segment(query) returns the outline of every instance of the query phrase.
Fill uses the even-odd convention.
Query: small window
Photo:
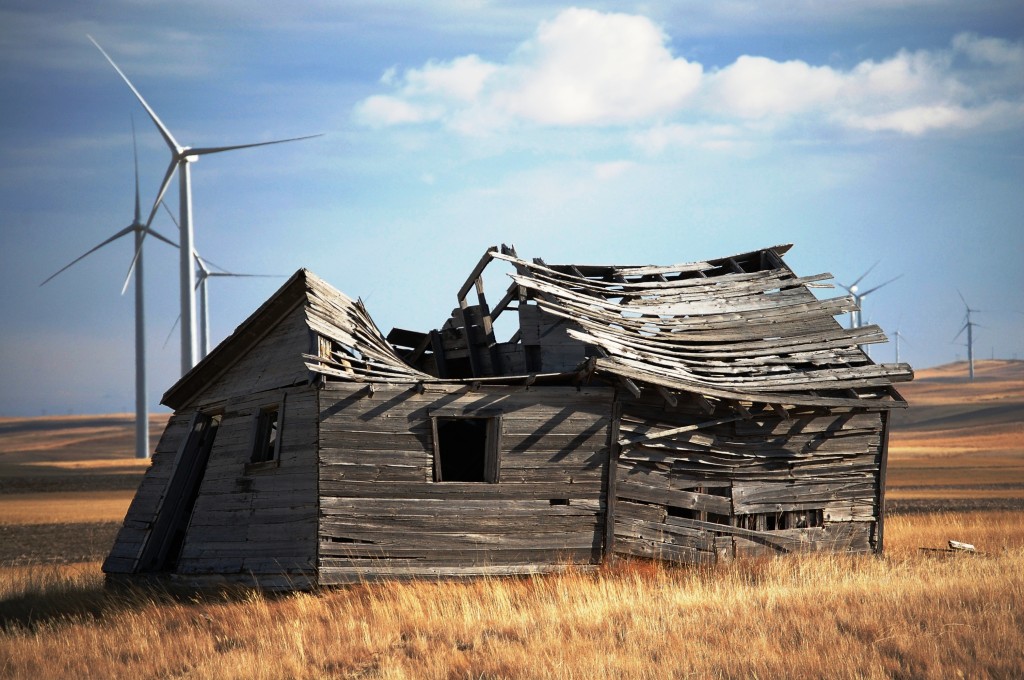
[[[280,441],[280,406],[276,404],[261,408],[257,416],[256,431],[251,459],[252,464],[278,460]]]
[[[432,417],[434,441],[434,479],[438,482],[474,482],[495,483],[499,482],[500,417],[466,417]]]

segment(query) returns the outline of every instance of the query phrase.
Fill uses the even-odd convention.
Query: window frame
[[[502,412],[493,410],[471,411],[440,409],[428,413],[431,423],[433,458],[433,472],[432,481],[438,483],[500,484],[502,425]],[[486,420],[484,451],[483,479],[476,481],[451,481],[443,479],[442,466],[442,456],[439,433],[439,420],[460,420],[462,419]]]
[[[283,393],[278,399],[261,404],[255,411],[253,415],[252,434],[250,439],[249,456],[245,468],[245,472],[269,468],[280,467],[282,445],[285,423],[285,413],[286,399]],[[276,412],[276,427],[268,431],[268,415]],[[276,430],[272,448],[269,447],[266,438]],[[255,458],[260,453],[268,457]]]

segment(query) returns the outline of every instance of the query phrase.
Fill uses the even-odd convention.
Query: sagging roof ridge
[[[710,396],[772,403],[902,407],[907,405],[891,383],[913,378],[908,364],[875,364],[859,345],[887,340],[878,325],[845,330],[833,316],[853,310],[856,302],[849,295],[819,300],[808,288],[832,277],[831,273],[799,278],[780,256],[791,248],[790,244],[692,264],[620,267],[549,264],[520,258],[512,248],[491,249],[490,255],[516,267],[510,277],[547,312],[578,324],[582,330],[568,329],[569,336],[600,349],[597,369],[627,379]],[[696,272],[770,252],[776,256],[763,270],[722,272],[710,277],[632,282],[625,280],[631,274],[648,278],[671,272]],[[596,281],[590,277],[609,273],[618,273],[620,281]]]

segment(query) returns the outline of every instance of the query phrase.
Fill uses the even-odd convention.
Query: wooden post
[[[887,408],[881,414],[882,429],[880,466],[878,480],[878,497],[877,538],[875,548],[876,554],[882,555],[884,544],[885,498],[886,471],[887,467],[890,412]]]
[[[616,390],[613,399],[609,432],[608,461],[606,491],[606,501],[604,551],[602,558],[603,563],[609,564],[614,557],[615,537],[615,520],[617,465],[620,452],[619,437],[619,426],[621,414],[621,404],[618,390]]]

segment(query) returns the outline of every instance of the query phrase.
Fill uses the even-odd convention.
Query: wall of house
[[[788,412],[788,419],[754,407],[750,418],[715,425],[638,445],[623,446],[615,471],[614,552],[700,563],[742,556],[799,550],[871,551],[876,547],[883,419],[879,412],[804,408]],[[675,408],[659,396],[646,394],[644,399],[623,401],[619,437],[628,438],[663,429],[703,423],[737,415],[726,407],[709,413],[683,395]]]
[[[218,418],[219,425],[191,513],[186,535],[174,565],[156,570],[194,576],[215,574],[246,582],[257,581],[265,586],[304,586],[315,574],[317,500],[316,442],[317,438],[316,396],[300,354],[310,351],[311,335],[301,306],[289,313],[237,361],[170,419],[103,569],[109,574],[132,574],[149,568],[139,560],[168,506],[167,495],[181,492],[175,481],[182,468],[181,459],[197,455],[187,447],[190,423],[197,412]],[[283,404],[280,441],[274,461],[256,464],[251,463],[259,411],[272,404]]]
[[[421,388],[369,386],[347,383],[330,383],[320,391],[319,526],[320,583],[329,584],[383,576],[527,573],[552,569],[567,563],[598,563],[602,553],[605,509],[603,492],[606,482],[612,390],[599,388],[578,390],[572,387],[518,387],[427,385]],[[435,481],[432,417],[499,417],[498,481]]]
[[[230,398],[224,402],[222,420],[198,494],[177,568],[178,574],[250,574],[262,584],[302,585],[315,573],[317,501],[316,444],[317,439],[316,392],[314,387],[303,386]],[[273,461],[255,463],[251,462],[259,412],[273,405],[280,406],[279,444]]]
[[[214,574],[270,587],[302,587],[312,582],[315,574],[317,499],[316,446],[317,426],[315,389],[310,385],[258,393],[202,404],[201,412],[219,418],[219,425],[191,513],[181,550],[174,566],[156,571],[195,576]],[[103,568],[110,574],[131,574],[140,570],[139,559],[161,512],[167,512],[166,496],[175,492],[173,482],[181,458],[196,454],[185,445],[195,408],[176,413],[170,421]],[[251,463],[259,410],[275,404],[280,406],[279,443],[272,461]]]

